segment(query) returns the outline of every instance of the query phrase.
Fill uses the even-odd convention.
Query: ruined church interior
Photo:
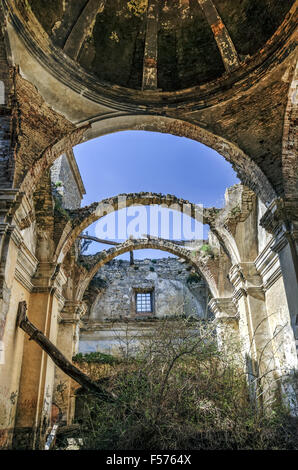
[[[20,450],[141,449],[256,449],[298,449],[298,269],[297,38],[298,0],[2,0],[0,10],[0,450]],[[101,233],[116,220],[118,232],[123,212],[136,216],[133,230],[122,235]],[[174,224],[182,221],[200,229],[199,236],[174,232]],[[136,215],[148,213],[155,218],[154,230]],[[163,216],[171,225],[171,231],[155,230]],[[108,419],[114,409],[125,410],[114,421]],[[170,415],[174,422],[163,431],[163,425]],[[141,388],[137,399],[132,399],[138,382]],[[98,432],[88,435],[91,420]],[[233,374],[233,387],[226,386]],[[226,393],[225,405],[218,398]],[[114,144],[114,158],[109,152]]]

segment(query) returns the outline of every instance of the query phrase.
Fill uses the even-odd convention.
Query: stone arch
[[[151,205],[161,205],[164,207],[172,208],[176,207],[181,211],[185,205],[189,205],[190,213],[189,215],[200,222],[203,215],[203,223],[208,224],[218,211],[216,208],[204,209],[202,213],[195,204],[191,203],[187,200],[182,199],[172,195],[164,195],[156,193],[131,193],[129,194],[122,194],[96,202],[86,207],[73,211],[69,211],[71,219],[66,225],[62,234],[56,250],[55,260],[60,264],[72,245],[80,233],[93,223],[106,215],[106,209],[109,213],[120,210],[123,206],[120,205],[125,202],[125,207],[136,205],[150,206]]]
[[[214,234],[217,238],[223,248],[230,259],[232,265],[237,264],[241,262],[241,258],[237,244],[233,236],[227,229],[224,225],[218,225],[220,226],[212,227],[211,229]]]
[[[84,276],[79,283],[76,297],[78,301],[81,301],[86,290],[90,282],[100,268],[100,267],[120,255],[133,250],[148,249],[155,249],[168,252],[184,259],[202,274],[208,286],[213,297],[217,298],[219,296],[218,289],[214,276],[218,269],[216,259],[206,258],[204,262],[200,257],[196,256],[190,249],[187,249],[169,241],[160,239],[139,239],[135,240],[128,240],[121,244],[108,250],[104,250],[93,256],[86,256],[84,260],[89,260],[88,267]]]
[[[267,206],[277,195],[268,180],[266,176],[253,160],[247,155],[235,144],[197,125],[184,120],[167,117],[154,114],[123,114],[115,117],[95,117],[91,123],[84,123],[79,127],[68,137],[57,143],[50,148],[46,149],[42,155],[26,175],[21,186],[21,191],[28,195],[32,193],[43,171],[46,171],[54,162],[69,146],[73,146],[91,139],[112,133],[128,130],[139,130],[165,133],[188,138],[199,142],[215,150],[231,164],[242,182],[256,193]]]

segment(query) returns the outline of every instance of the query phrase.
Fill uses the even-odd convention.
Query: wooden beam
[[[149,234],[147,234],[143,235],[143,237],[148,239],[149,240],[158,240],[170,242],[177,245],[181,246],[185,246],[185,243],[192,241],[193,240],[176,240],[166,239],[159,237],[153,236]]]
[[[109,245],[118,246],[120,243],[117,242],[104,239],[102,239],[95,237],[87,235],[81,235],[77,238],[82,239],[84,239],[94,241],[100,243]]]
[[[87,375],[82,372],[69,361],[54,345],[47,337],[30,322],[27,316],[27,306],[25,301],[19,303],[17,317],[17,326],[21,328],[25,333],[29,335],[29,340],[32,340],[37,343],[63,372],[89,391],[98,395],[102,399],[110,402],[115,400],[114,396],[100,387],[97,383],[91,380]]]
[[[90,35],[93,30],[95,23],[96,17],[98,12],[103,10],[105,6],[105,0],[89,0],[71,31],[67,39],[63,49],[65,53],[75,60],[77,59],[80,51],[84,42],[88,35]]]
[[[134,253],[132,249],[130,252],[130,264],[131,266],[134,265]]]
[[[159,19],[158,8],[158,0],[148,0],[147,17],[147,24],[146,31],[145,46],[143,68],[143,75],[142,90],[157,90],[157,69],[158,47],[158,43],[157,39],[158,33],[158,23]]]
[[[227,72],[231,72],[238,67],[240,63],[238,55],[232,40],[227,29],[222,20],[212,0],[198,0],[199,3],[213,32],[216,41],[226,70]]]

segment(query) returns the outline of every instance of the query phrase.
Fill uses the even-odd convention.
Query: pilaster
[[[277,373],[276,368],[276,360],[274,350],[273,333],[270,328],[265,300],[265,293],[263,285],[263,281],[253,262],[235,264],[230,270],[229,277],[235,288],[234,297],[234,301],[237,302],[240,314],[239,328],[242,339],[243,354],[246,359],[247,370],[252,393],[257,397],[262,397],[262,399],[271,399],[271,394],[276,386],[275,377]]]
[[[87,308],[85,302],[66,301],[62,310],[59,315],[58,322],[59,320],[57,343],[58,349],[71,361],[73,356],[77,353],[79,338],[80,321],[83,315],[85,315]],[[69,377],[56,367],[55,373],[54,396],[54,403],[59,409],[61,420],[64,424],[71,424],[74,417],[75,405],[75,399],[72,387],[72,381]]]
[[[235,349],[237,349],[239,341],[239,317],[237,309],[235,303],[232,298],[214,298],[210,300],[208,305],[212,312],[215,316],[217,323],[217,335],[218,345],[220,349],[224,350],[229,348],[233,348],[233,352],[237,353]]]
[[[37,344],[25,337],[24,344],[23,360],[16,420],[14,443],[15,448],[43,448],[44,439],[51,423],[51,416],[54,381],[54,364]],[[66,277],[60,267],[44,262],[39,264],[36,272],[31,281],[33,286],[28,306],[28,319],[56,345],[57,339],[58,315],[64,304],[64,299],[62,293],[63,286],[66,281]],[[27,406],[29,401],[32,406]]]
[[[285,288],[294,336],[298,339],[297,335],[296,326],[298,318],[298,198],[286,199],[279,198],[273,201],[260,221],[261,226],[273,235],[271,250],[278,254],[282,274]]]

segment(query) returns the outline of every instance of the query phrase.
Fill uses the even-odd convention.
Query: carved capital
[[[240,263],[231,267],[229,274],[229,278],[235,289],[233,298],[237,301],[244,295],[246,296],[248,295],[257,296],[264,299],[264,291],[262,278],[258,272],[254,263],[252,262],[245,263]]]
[[[54,294],[58,299],[62,309],[65,300],[62,294],[63,287],[67,279],[65,274],[60,265],[56,265],[55,263],[45,262],[39,262],[37,270],[32,279],[33,288],[33,292],[38,293],[44,293],[46,292]]]
[[[66,301],[62,310],[59,317],[59,322],[63,324],[79,324],[81,319],[85,314],[87,310],[87,306],[84,302]]]

